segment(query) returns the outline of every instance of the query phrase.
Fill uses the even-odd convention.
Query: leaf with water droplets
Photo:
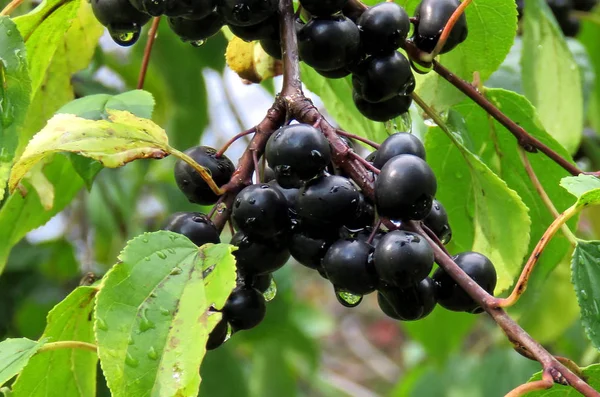
[[[572,279],[581,311],[581,320],[588,337],[596,348],[600,348],[600,309],[599,305],[600,299],[600,241],[587,241],[579,240],[572,257]]]
[[[51,351],[32,357],[28,364],[19,376],[13,386],[14,396],[41,397],[86,397],[94,395],[96,386],[97,355],[90,351],[78,349],[60,349]],[[91,343],[95,343],[94,339],[92,315],[97,289],[93,287],[79,287],[49,312],[48,321],[43,337],[52,342],[73,340]]]
[[[175,233],[164,231],[142,235],[130,241],[119,257],[119,261],[105,277],[97,301],[95,330],[101,364],[113,397],[130,397],[154,395],[197,397],[200,383],[199,368],[205,353],[205,345],[210,332],[222,318],[221,313],[215,312],[208,315],[210,307],[221,308],[235,285],[236,274],[232,246],[224,244],[214,245],[210,244],[199,248],[185,237],[173,238]],[[212,272],[205,271],[212,267]]]
[[[595,205],[600,203],[600,178],[590,175],[580,174],[582,175],[576,176],[566,177],[561,180],[560,185],[577,198],[577,206],[581,207],[589,205]]]

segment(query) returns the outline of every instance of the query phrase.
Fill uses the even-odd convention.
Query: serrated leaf
[[[582,395],[571,386],[567,386],[556,384],[555,383],[551,389],[530,392],[525,395],[528,397],[579,397]],[[585,378],[587,383],[596,390],[600,390],[600,364],[594,364],[582,369],[582,373]],[[541,380],[541,372],[536,373],[529,381]]]
[[[460,130],[462,140],[472,153],[476,153],[481,160],[512,189],[519,195],[529,210],[531,221],[531,236],[527,253],[531,252],[549,225],[554,221],[554,217],[542,200],[526,171],[519,153],[520,149],[517,141],[511,133],[470,100],[466,100],[453,108],[465,118],[466,130]],[[486,89],[484,95],[516,123],[524,128],[532,135],[565,158],[570,158],[566,150],[545,132],[533,107],[526,98],[518,94],[500,89]],[[534,302],[529,300],[538,299],[537,292],[548,275],[568,254],[570,247],[568,240],[560,231],[546,247],[529,282],[529,287],[518,305],[525,316],[527,308]],[[541,184],[559,212],[563,211],[573,203],[573,198],[557,184],[562,178],[570,174],[540,152],[526,155]],[[576,224],[576,218],[567,224],[573,228]],[[439,180],[442,187],[447,186],[446,182]],[[516,231],[515,239],[522,234]]]
[[[16,25],[10,18],[3,15],[0,19],[0,151],[0,202],[3,200],[11,166],[18,146],[18,130],[24,121],[30,101],[31,83],[27,67],[25,45],[22,37],[18,32]]]
[[[473,73],[478,71],[481,81],[486,81],[494,71],[498,69],[509,52],[516,36],[517,20],[516,6],[514,0],[473,0],[466,10],[466,15],[469,33],[466,40],[450,52],[439,57],[439,62],[454,74],[468,81],[473,80]],[[438,111],[442,111],[463,100],[465,96],[457,89],[434,72],[430,73],[421,77],[417,75],[417,92],[427,103]]]
[[[572,265],[572,280],[581,310],[581,320],[588,337],[596,348],[600,348],[600,308],[599,304],[600,300],[600,241],[587,241],[579,240],[573,254]]]
[[[72,152],[91,158],[100,162],[106,167],[115,168],[137,159],[150,158],[160,159],[168,155],[168,138],[164,130],[149,120],[139,118],[128,112],[124,111],[108,110],[109,120],[89,120],[67,114],[58,114],[48,121],[48,125],[32,138],[23,154],[14,164],[9,182],[9,187],[13,192],[20,181],[35,164],[53,153],[62,152]]]
[[[508,187],[498,176],[465,146],[467,142],[462,139],[465,128],[458,113],[450,111],[448,123],[457,132],[452,140],[439,128],[430,129],[427,134],[425,144],[429,163],[435,172],[438,179],[438,198],[445,206],[453,229],[460,232],[453,234],[452,252],[476,251],[488,256],[495,266],[498,274],[497,292],[502,292],[512,285],[516,277],[520,272],[523,259],[527,252],[531,223],[526,206],[516,192]]]
[[[9,380],[19,373],[27,364],[33,355],[45,344],[45,340],[35,341],[25,338],[21,338],[17,339],[7,339],[1,342],[0,343],[0,386],[4,385]]]
[[[96,381],[97,355],[90,351],[75,349],[61,349],[51,351],[32,357],[13,385],[13,397],[93,397],[96,393]],[[96,288],[90,287],[79,287],[49,312],[47,325],[43,335],[49,342],[66,341],[77,341],[94,343],[93,320],[94,299],[97,292]]]
[[[560,185],[577,198],[577,206],[581,207],[589,205],[594,205],[600,203],[600,179],[591,175],[582,175],[584,174],[574,177],[566,177],[561,180]]]
[[[231,246],[224,244],[215,245],[209,244],[199,248],[186,238],[171,232],[162,231],[141,235],[130,242],[119,257],[120,262],[106,275],[97,298],[95,331],[102,368],[113,397],[166,396],[197,397],[200,381],[199,370],[205,351],[205,346],[209,333],[222,317],[219,312],[209,313],[209,307],[221,308],[235,285],[236,276],[234,259]]]
[[[544,0],[529,0],[527,4],[523,19],[523,55],[521,59],[523,78],[523,87],[526,95],[537,109],[542,122],[548,132],[571,153],[576,150],[581,140],[583,125],[583,97],[580,71],[558,25],[555,20],[549,7]]]

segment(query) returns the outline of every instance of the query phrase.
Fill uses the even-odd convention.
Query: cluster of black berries
[[[598,4],[598,0],[546,0],[564,35],[568,37],[575,37],[578,33],[580,29],[580,21],[573,15],[573,11],[589,12]],[[517,0],[517,7],[520,19],[523,12],[524,6],[524,0]]]
[[[344,306],[353,307],[360,303],[363,295],[377,291],[380,308],[389,316],[401,320],[417,320],[429,314],[437,303],[449,310],[475,312],[479,310],[478,306],[456,282],[440,268],[429,277],[434,265],[434,253],[427,241],[417,233],[401,230],[402,222],[420,220],[445,244],[451,239],[451,230],[445,209],[435,198],[437,183],[434,173],[425,161],[425,149],[420,140],[412,134],[400,132],[392,135],[364,160],[371,163],[375,189],[374,202],[365,196],[354,182],[332,163],[332,152],[328,141],[322,132],[311,125],[291,124],[279,129],[269,138],[264,155],[270,171],[268,180],[247,186],[237,194],[230,209],[231,219],[237,231],[230,243],[238,247],[235,253],[239,282],[223,309],[223,321],[211,336],[209,347],[216,347],[226,339],[228,323],[234,331],[252,328],[262,320],[266,311],[264,294],[272,285],[272,273],[283,266],[291,256],[299,263],[318,272],[332,283],[337,298]],[[185,235],[198,245],[220,242],[216,228],[207,216],[199,213],[177,213],[171,217],[165,228]],[[191,166],[179,161],[174,169],[178,186],[191,202],[206,205],[216,203],[218,198]],[[455,256],[456,263],[486,291],[493,293],[496,282],[496,273],[493,265],[485,256],[471,251]],[[233,162],[213,149],[201,146],[190,149],[186,153],[210,172],[216,184],[222,186],[230,180],[234,171]],[[352,151],[354,142],[340,136]],[[384,219],[389,227],[382,227],[377,218]]]

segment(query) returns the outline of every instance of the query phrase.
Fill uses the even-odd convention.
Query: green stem
[[[79,341],[61,341],[57,342],[47,343],[38,350],[37,354],[44,352],[57,350],[62,349],[79,349],[91,351],[97,354],[97,346],[93,344],[85,342]]]
[[[217,195],[221,195],[224,193],[222,189],[218,186],[217,186],[208,170],[197,163],[196,161],[186,154],[177,150],[176,148],[168,147],[164,149],[174,156],[181,160],[185,162],[197,171],[213,192]]]

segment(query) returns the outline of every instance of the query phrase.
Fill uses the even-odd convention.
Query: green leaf
[[[105,110],[118,110],[127,111],[141,118],[151,119],[155,103],[153,96],[149,92],[141,90],[132,90],[109,98],[105,105]]]
[[[600,203],[600,179],[591,175],[580,175],[575,177],[566,177],[561,180],[560,185],[576,197],[577,197],[577,206],[581,207],[592,204],[593,205]]]
[[[544,203],[530,179],[523,164],[520,154],[521,149],[513,135],[499,123],[491,119],[487,113],[471,101],[467,100],[453,108],[465,118],[466,129],[460,130],[462,140],[472,153],[476,153],[479,158],[514,191],[519,195],[529,210],[529,215],[531,219],[530,242],[526,252],[531,252],[547,228],[555,219]],[[565,158],[570,158],[566,150],[545,132],[533,107],[523,96],[500,89],[490,89],[485,91],[486,97],[502,110],[505,114],[539,140]],[[560,213],[573,204],[573,198],[556,183],[569,174],[545,155],[534,153],[526,155],[541,184]],[[548,245],[540,259],[530,282],[528,290],[519,303],[524,311],[528,304],[529,299],[535,300],[541,288],[537,283],[542,284],[551,271],[565,258],[571,246],[567,238],[560,231]],[[438,179],[441,186],[451,188],[443,179]],[[573,229],[576,224],[576,218],[567,224]],[[515,231],[514,239],[520,238],[522,231]],[[462,229],[454,225],[451,217],[451,225],[463,234]]]
[[[581,310],[581,321],[588,336],[592,343],[596,348],[600,348],[600,307],[598,306],[600,301],[600,241],[587,241],[579,240],[573,254],[572,265],[572,280]]]
[[[23,154],[14,164],[9,182],[9,188],[13,191],[21,180],[33,166],[51,154],[59,152],[70,152],[79,154],[101,162],[106,167],[115,168],[137,159],[148,158],[160,159],[168,154],[168,139],[164,130],[149,120],[139,118],[126,111],[108,110],[110,121],[104,120],[89,120],[67,114],[58,114],[48,121],[47,126],[38,133],[29,143]]]
[[[60,349],[46,352],[42,354],[32,357],[28,364],[18,377],[13,386],[14,397],[95,397],[96,381],[97,355],[90,351],[75,349]],[[66,341],[77,341],[95,343],[94,339],[92,315],[94,307],[94,299],[97,292],[96,288],[90,287],[79,287],[48,313],[48,323],[43,335],[49,342]]]
[[[196,396],[200,385],[199,368],[205,353],[205,346],[209,333],[222,317],[218,312],[209,313],[210,306],[221,309],[235,285],[236,275],[232,247],[228,245],[206,245],[199,248],[186,238],[178,234],[162,231],[141,235],[130,242],[119,257],[120,261],[106,276],[97,298],[95,329],[101,364],[109,386],[114,397],[159,396]]]
[[[336,121],[342,129],[367,138],[380,143],[388,137],[384,124],[371,121],[364,117],[358,110],[354,104],[352,97],[352,85],[351,78],[347,77],[342,79],[328,79],[320,75],[307,65],[301,64],[302,81],[309,90],[319,95],[325,106],[328,112]]]
[[[25,49],[25,44],[14,23],[10,18],[2,16],[0,20],[0,140],[0,202],[3,200],[6,186],[14,156],[18,145],[18,129],[22,124],[26,115],[30,100],[31,83],[27,68]]]
[[[581,140],[583,125],[583,97],[580,71],[558,25],[555,20],[549,7],[544,0],[529,0],[527,4],[523,19],[523,55],[521,59],[523,78],[523,87],[526,95],[538,111],[541,120],[547,131],[562,145],[571,153],[575,152]]]
[[[579,397],[582,395],[572,387],[556,384],[555,383],[551,389],[532,392],[526,394],[527,397],[554,397],[558,396],[563,397]],[[583,377],[584,375],[588,384],[596,390],[600,390],[600,364],[594,364],[582,369]],[[537,372],[529,381],[541,380],[541,372]]]
[[[596,7],[594,10],[586,15],[589,17],[581,20],[581,30],[578,36],[578,40],[586,49],[590,59],[597,82],[600,75],[600,42],[597,37],[600,37],[600,7]],[[592,126],[596,131],[600,131],[600,84],[594,84],[589,106],[587,110],[587,117]]]
[[[0,343],[0,386],[4,385],[9,380],[20,372],[27,364],[33,355],[44,345],[45,341],[35,341],[24,338],[20,338],[18,339],[6,339]]]
[[[28,60],[35,63],[35,69],[30,65],[33,83],[32,100],[23,129],[19,137],[19,147],[17,153],[20,154],[33,135],[43,127],[48,119],[64,104],[72,100],[74,96],[71,80],[73,74],[89,65],[95,50],[96,45],[104,29],[94,17],[89,3],[85,0],[46,0],[31,13],[16,19],[19,29],[26,38]]]
[[[476,251],[488,256],[495,266],[498,274],[497,292],[502,292],[512,285],[515,278],[520,272],[523,258],[527,252],[531,222],[525,205],[519,196],[486,165],[465,146],[468,142],[463,139],[466,130],[458,113],[450,111],[448,123],[455,132],[451,139],[439,128],[430,129],[427,134],[425,144],[429,163],[435,172],[438,180],[438,190],[437,197],[444,205],[448,213],[452,228],[460,232],[454,234],[452,244],[452,252]]]
[[[466,40],[450,52],[439,57],[439,62],[454,74],[468,81],[472,81],[474,72],[478,72],[481,81],[486,81],[501,64],[509,52],[515,38],[517,25],[517,14],[514,0],[475,0],[465,9],[469,32]],[[438,111],[443,111],[464,99],[464,95],[457,89],[434,72],[431,72],[421,77],[417,75],[417,92],[427,103]]]
[[[44,165],[43,172],[48,180],[60,194],[56,195],[51,210],[46,210],[42,205],[39,197],[28,182],[24,182],[25,188],[29,192],[23,197],[19,191],[11,195],[0,209],[0,252],[0,275],[4,269],[10,250],[30,231],[44,224],[68,205],[83,185],[81,178],[77,175],[68,159],[63,156],[56,156],[51,163]]]

